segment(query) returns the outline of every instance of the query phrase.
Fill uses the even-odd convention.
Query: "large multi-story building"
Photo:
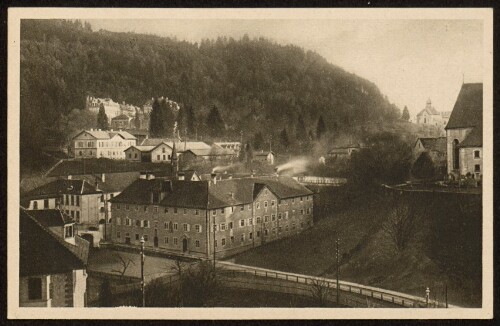
[[[144,237],[146,248],[176,254],[185,254],[202,257],[222,257],[235,254],[259,245],[295,234],[311,226],[313,222],[313,192],[289,177],[268,177],[219,180],[215,177],[208,181],[167,180],[148,175],[132,184],[119,195],[111,200],[113,217],[111,238],[113,243],[123,245],[140,246],[140,238]]]
[[[108,119],[108,120],[113,118],[123,113],[119,103],[114,102],[111,98],[98,98],[91,96],[87,96],[86,101],[86,109],[96,114],[98,113],[101,106],[104,107],[104,110]]]
[[[89,129],[81,132],[72,139],[71,148],[73,157],[78,158],[100,158],[125,159],[125,150],[131,146],[136,145],[136,137],[125,131],[118,130],[114,131],[112,128],[110,131],[106,131],[98,129]]]
[[[447,166],[448,174],[454,177],[469,175],[476,179],[481,179],[483,171],[482,158],[482,133],[483,99],[483,87],[482,83],[468,83],[463,84],[458,96],[446,128],[447,150]]]

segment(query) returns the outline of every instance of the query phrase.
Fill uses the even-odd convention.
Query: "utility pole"
[[[337,238],[336,243],[336,299],[338,305],[340,301],[339,282],[339,238]]]
[[[144,236],[142,236],[140,241],[141,245],[141,283],[142,301],[142,307],[145,307],[145,290],[144,271],[144,242],[145,244]]]
[[[447,284],[445,284],[445,307],[448,308],[448,295]]]
[[[214,271],[215,273],[216,257],[216,231],[215,216],[213,216],[213,244],[213,265]]]
[[[105,219],[104,228],[104,240],[107,241],[107,233],[108,215],[108,211],[107,198],[107,194],[103,192],[104,202],[104,215]]]

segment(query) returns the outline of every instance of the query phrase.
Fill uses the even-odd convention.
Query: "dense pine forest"
[[[163,96],[180,103],[181,108],[187,108],[189,118],[185,127],[190,138],[196,133],[205,140],[211,137],[239,139],[241,133],[246,141],[261,133],[265,139],[271,138],[289,147],[295,142],[341,132],[368,121],[385,122],[400,118],[399,109],[386,98],[373,83],[348,72],[328,62],[318,54],[293,45],[281,45],[263,38],[252,39],[245,35],[242,39],[222,38],[191,43],[166,37],[92,30],[90,24],[77,21],[51,20],[23,20],[21,29],[21,151],[35,152],[42,146],[65,139],[69,122],[86,119],[84,112],[80,118],[73,111],[84,109],[86,96],[109,97],[116,101],[141,106],[150,98]],[[207,124],[215,107],[218,115],[216,128]]]

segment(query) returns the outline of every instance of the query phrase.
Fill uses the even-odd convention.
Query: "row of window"
[[[181,210],[183,214],[188,214],[189,210],[186,208],[181,208],[173,207],[175,208],[164,207],[163,209],[166,214],[171,211],[175,214],[178,214],[179,210]],[[130,210],[132,205],[136,211],[140,210],[139,205],[135,205],[125,204],[125,210]],[[218,210],[223,215],[226,211],[224,207],[220,209],[212,210],[212,216],[216,216]],[[159,206],[153,206],[153,212],[158,214],[159,210]],[[117,211],[121,209],[121,204],[115,204],[114,207]],[[144,212],[148,211],[148,205],[141,205]],[[232,206],[227,208],[232,212],[230,213],[234,213],[236,207]],[[198,209],[194,209],[194,215],[200,215],[200,210]],[[256,202],[256,208],[260,210],[260,202]],[[245,204],[240,206],[240,211],[244,211]],[[276,201],[272,200],[271,203],[271,207],[274,207]],[[266,200],[264,203],[264,207],[268,208],[268,203]],[[251,205],[247,205],[249,211],[251,209]],[[308,215],[309,213],[309,207],[308,210]]]
[[[63,195],[63,199],[64,205],[69,206],[80,206],[80,196],[76,195],[65,195],[67,194]]]
[[[166,214],[170,212],[173,212],[173,214],[178,214],[180,210],[184,214],[188,214],[189,210],[186,208],[181,208],[173,207],[175,208],[164,207],[163,210]],[[129,210],[133,209],[137,211],[139,211],[140,207],[140,205],[135,205],[125,204],[124,206],[125,210]],[[122,204],[114,204],[113,206],[116,210],[120,210],[122,206],[120,205]],[[153,210],[154,214],[159,212],[159,207],[157,206],[153,206]],[[144,212],[148,212],[148,206],[146,205],[141,205]],[[200,214],[200,210],[198,209],[194,209],[194,213],[195,215],[199,215]],[[158,201],[157,197],[154,201]]]
[[[151,226],[149,220],[142,220],[138,219],[134,220],[129,218],[124,218],[124,226],[132,226],[144,228],[150,228]],[[233,230],[233,222],[228,223],[222,223],[213,225],[213,231],[217,232],[220,231]],[[179,231],[179,225],[177,222],[167,221],[163,225],[165,230],[174,231]],[[250,218],[246,219],[239,219],[239,227],[252,226],[254,222],[254,218]],[[276,214],[271,214],[271,216],[266,215],[263,220],[265,224],[266,223],[270,222],[268,221],[275,222],[271,225],[277,226],[276,219]],[[191,231],[191,225],[187,223],[182,223],[182,231],[189,232]],[[288,211],[283,214],[281,213],[278,214],[278,220],[285,219],[289,218]],[[195,224],[193,229],[198,233],[202,233],[202,224]],[[301,210],[301,215],[309,214],[312,212],[308,207],[307,210]],[[258,215],[255,219],[256,223],[258,224],[262,223],[262,219]],[[117,225],[122,225],[122,219],[117,216],[116,221]],[[155,222],[155,227],[157,227],[159,223]]]
[[[287,232],[290,230],[288,225],[282,227],[272,228],[271,233],[274,237],[278,233]],[[253,232],[249,232],[247,238],[245,233],[239,235],[239,242],[242,244],[248,239],[248,241],[253,240]],[[172,237],[172,244],[175,246],[179,245],[178,237]],[[220,246],[226,246],[226,238],[220,238]],[[170,237],[166,236],[165,235],[164,240],[164,244],[170,244]],[[235,244],[235,236],[230,236],[229,240],[231,244]],[[140,241],[141,235],[136,232],[135,237],[135,241]],[[200,241],[195,239],[195,247],[198,248],[200,247]],[[125,233],[126,241],[130,241],[130,233]],[[142,236],[147,243],[149,239],[147,234],[143,234]],[[264,235],[267,236],[270,234],[269,229],[264,229]],[[116,236],[119,240],[121,237],[121,232],[117,230]],[[215,248],[219,246],[219,239],[216,239],[214,244]],[[295,230],[297,225],[293,222],[291,226],[291,230]],[[260,238],[261,234],[258,230],[255,237]],[[300,222],[300,228],[304,228],[304,222]],[[310,225],[310,221],[306,224]]]
[[[240,244],[243,244],[247,239],[250,240],[248,241],[253,240],[253,232],[249,232],[247,238],[245,233],[240,234],[239,236],[239,240]],[[224,247],[226,244],[226,238],[221,238],[220,241],[220,245]],[[236,237],[232,236],[229,238],[230,244],[234,244],[235,242],[235,238]],[[219,247],[219,243],[218,239],[216,239],[214,245],[215,247]],[[257,231],[256,236],[257,238],[260,237],[260,231]]]
[[[97,141],[97,147],[102,148],[113,147],[128,147],[134,145],[134,142],[130,141],[126,142],[117,142]],[[88,148],[92,148],[96,147],[95,145],[96,145],[94,141],[87,141],[86,143],[83,141],[78,141],[74,144],[76,148],[82,148],[86,147]]]
[[[157,155],[157,161],[163,160],[164,161],[170,160],[171,159],[171,155],[166,155],[164,153],[161,157],[161,155]],[[163,157],[163,159],[160,158]]]
[[[80,211],[66,210],[65,209],[65,213],[68,215],[70,215],[78,224],[80,221]]]
[[[45,199],[44,201],[43,199],[43,207],[44,209],[48,209],[49,207],[49,199]],[[38,210],[39,209],[38,205],[38,201],[34,200],[36,201],[33,201],[33,208],[34,210]]]
[[[124,226],[132,226],[144,228],[151,228],[150,220],[138,220],[140,219],[135,220],[128,218],[124,218]],[[166,230],[177,231],[179,227],[178,223],[168,222],[164,222],[164,227]],[[191,231],[191,225],[187,223],[182,223],[182,230],[186,232]],[[193,225],[195,232],[202,233],[202,225],[198,224]],[[122,219],[117,216],[116,221],[117,225],[122,225]],[[159,225],[155,222],[155,228]]]

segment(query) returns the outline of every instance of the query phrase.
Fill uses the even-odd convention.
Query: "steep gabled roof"
[[[72,138],[75,138],[79,136],[83,133],[87,133],[91,135],[93,137],[97,139],[109,139],[110,137],[107,131],[101,130],[83,130],[75,136]]]
[[[132,140],[137,139],[137,138],[128,132],[126,131],[121,130],[115,131],[111,130],[110,132],[109,130],[109,138],[111,138],[115,136],[116,135],[118,135],[124,139],[128,140]]]
[[[445,129],[462,128],[466,128],[482,126],[483,106],[483,83],[471,83],[469,84],[463,84],[456,101],[448,123]]]
[[[313,192],[292,178],[285,176],[281,176],[277,177],[265,177],[251,178],[258,182],[264,184],[274,193],[281,199],[293,197],[312,195]]]
[[[263,187],[268,187],[279,199],[302,196],[311,195],[312,192],[292,178],[288,177],[263,177],[261,178],[250,178],[219,180],[215,183],[207,181],[192,181],[170,180],[154,179],[150,180],[142,179],[137,180],[128,187],[119,195],[112,199],[111,202],[116,203],[122,203],[146,205],[151,205],[151,193],[160,189],[165,190],[165,197],[159,204],[160,206],[208,209],[213,209],[231,206],[251,203]]]
[[[78,176],[74,179],[82,179],[93,185],[97,184],[97,189],[102,191],[108,193],[120,192],[127,187],[133,182],[140,177],[140,172],[133,172],[129,172],[109,173],[105,174],[103,182],[102,175],[88,175]]]
[[[134,146],[135,145],[128,147],[128,148],[124,150],[127,151],[133,148],[134,148],[140,151],[141,152],[151,152],[157,146],[142,146],[138,145]]]
[[[459,147],[482,147],[483,144],[482,139],[483,141],[482,134],[482,126],[477,126],[479,127],[474,127],[472,130],[466,137],[459,145]]]
[[[160,205],[164,206],[194,208],[198,208],[202,209],[207,207],[208,195],[208,182],[195,182],[174,180],[152,179],[154,180],[138,179],[110,201],[114,203],[121,203],[145,205],[151,205],[151,193],[162,188],[166,191],[165,198],[161,201]]]
[[[69,216],[58,209],[46,209],[44,210],[29,210],[29,214],[42,225],[45,227],[65,226],[63,225],[74,223],[74,220]]]
[[[75,180],[59,179],[43,185],[30,191],[25,193],[23,197],[30,198],[49,198],[63,194],[76,195],[81,195],[99,193],[101,192],[95,188],[95,185],[93,185],[84,180]]]
[[[246,179],[229,179],[227,180],[219,180],[214,184],[210,184],[209,189],[208,208],[212,209],[230,206],[233,206],[251,203],[253,202],[254,180]]]
[[[85,240],[76,235],[75,240],[75,245],[70,244],[50,231],[29,214],[31,212],[20,208],[20,231],[19,235],[20,257],[19,272],[21,276],[41,275],[48,274],[62,273],[77,269],[82,269],[86,268],[90,244]]]
[[[436,151],[444,153],[446,152],[446,137],[435,137],[433,138],[419,138],[420,141],[425,149],[431,151]]]

